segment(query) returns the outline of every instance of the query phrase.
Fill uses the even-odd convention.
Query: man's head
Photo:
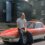
[[[24,19],[25,17],[25,13],[22,12],[21,14],[21,18]]]

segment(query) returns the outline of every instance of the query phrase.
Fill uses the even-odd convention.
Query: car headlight
[[[11,40],[13,39],[9,39],[9,42],[13,41]]]
[[[12,38],[14,39],[9,39],[9,42],[18,42],[19,40],[19,38]]]
[[[3,40],[4,39],[0,38],[0,44],[4,44]]]

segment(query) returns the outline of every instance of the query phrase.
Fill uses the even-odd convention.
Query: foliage
[[[31,19],[37,19],[37,16],[33,15],[32,17],[31,15]]]

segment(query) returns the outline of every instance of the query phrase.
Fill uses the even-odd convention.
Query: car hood
[[[15,37],[13,36],[18,37],[19,37],[19,35],[18,28],[9,28],[11,29],[7,29],[5,30],[0,33],[0,37]],[[29,28],[25,29],[30,33],[34,34],[36,31],[37,33],[37,31],[33,29],[27,29]]]
[[[6,30],[5,30],[0,33],[0,38],[1,36],[5,36],[10,37],[8,36],[12,37],[11,36],[13,37],[14,36],[18,36],[18,29],[16,28],[11,28]]]

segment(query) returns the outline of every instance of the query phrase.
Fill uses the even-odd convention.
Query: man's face
[[[23,12],[21,18],[24,19],[25,18],[25,14]]]

